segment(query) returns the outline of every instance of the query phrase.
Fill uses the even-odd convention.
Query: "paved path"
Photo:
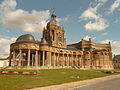
[[[97,88],[101,86],[98,86],[92,88],[92,86],[91,87],[90,89],[89,89],[88,85],[94,84],[93,85],[94,86],[95,86],[94,83],[95,84],[100,85],[97,83],[101,83],[101,84],[107,82],[109,79],[110,81],[111,79],[111,83],[110,83],[107,85],[102,84],[105,86],[103,87],[108,87],[110,85],[112,86],[115,85],[117,83],[119,83],[117,85],[119,85],[120,87],[120,74],[116,75],[113,75],[104,77],[98,78],[87,80],[80,81],[68,83],[61,84],[59,85],[55,85],[44,87],[39,87],[31,89],[28,90],[32,90],[120,90],[120,89],[97,89]],[[115,81],[117,82],[113,84],[114,85],[110,84],[113,82],[112,81],[113,80],[117,80],[119,77],[119,81]],[[84,88],[86,89],[81,89]],[[96,89],[92,89],[94,88]]]
[[[114,78],[116,79],[109,80],[102,82],[90,84],[80,87],[72,89],[70,90],[120,90],[120,78]]]

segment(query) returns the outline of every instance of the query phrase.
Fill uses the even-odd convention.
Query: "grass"
[[[31,76],[33,75],[0,75],[0,90],[22,90],[30,88],[45,86],[59,84],[64,83],[77,81],[89,79],[100,77],[106,76],[110,74],[103,73],[98,71],[99,72],[97,72],[93,70],[84,70],[68,69],[47,69],[45,70],[38,70],[40,71],[40,75],[34,76],[36,75]],[[20,70],[14,70],[17,71],[22,71]],[[28,70],[21,70],[24,71],[28,71]],[[32,70],[29,70],[29,72],[30,71]]]

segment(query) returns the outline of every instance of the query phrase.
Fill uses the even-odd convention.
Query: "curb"
[[[120,74],[116,74],[118,75],[112,75],[104,77],[97,78],[86,80],[74,82],[67,83],[56,85],[49,86],[45,87],[39,87],[31,89],[28,90],[72,90],[74,88],[85,86],[95,83],[101,82],[114,79],[116,78],[120,78]]]

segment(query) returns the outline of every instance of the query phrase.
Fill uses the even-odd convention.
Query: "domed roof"
[[[47,25],[48,28],[50,25],[55,25],[59,26],[59,23],[55,20],[50,20]]]
[[[55,25],[59,26],[59,24],[56,19],[56,15],[54,14],[51,15],[51,20],[49,22],[48,21],[47,28],[51,25]]]
[[[21,35],[21,36],[17,38],[16,42],[25,42],[23,41],[28,42],[35,42],[35,41],[34,37],[30,34],[24,34],[26,35]]]

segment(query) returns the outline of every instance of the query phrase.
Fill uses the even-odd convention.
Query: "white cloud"
[[[68,22],[69,18],[68,15],[67,17],[61,18],[57,18],[55,19],[59,22],[65,23],[63,22]]]
[[[103,41],[100,42],[103,43],[108,43],[110,41],[111,43],[113,54],[117,54],[115,55],[120,54],[120,41],[106,40]]]
[[[0,58],[3,57],[1,58],[5,58],[9,56],[10,48],[10,44],[14,42],[15,42],[16,38],[15,37],[11,38],[7,39],[9,38],[0,38]]]
[[[17,9],[16,11],[16,7],[17,3],[16,0],[4,0],[0,5],[0,17],[1,21],[0,23],[5,26],[9,27],[13,27],[18,28],[26,32],[33,32],[37,33],[42,31],[44,27],[45,25],[46,27],[47,22],[48,18],[49,20],[50,14],[49,10],[41,11],[32,10],[31,12],[20,9]]]
[[[107,13],[113,13],[116,9],[120,7],[120,0],[115,0],[114,2],[109,9],[109,12]]]
[[[102,15],[98,14],[97,10],[98,12],[98,9],[108,0],[96,0],[97,3],[98,4],[93,7],[91,5],[88,9],[83,12],[79,18],[81,20],[85,20],[90,21],[84,25],[84,28],[89,31],[100,31],[106,29],[109,25],[106,19],[103,18]]]
[[[102,2],[106,2],[108,0],[98,0],[96,1]]]
[[[84,20],[95,19],[96,20],[100,18],[97,14],[96,16],[96,10],[94,8],[90,8],[88,9],[82,13],[80,17],[79,18],[79,19]]]
[[[101,18],[102,19],[98,19],[98,20],[94,22],[90,21],[84,26],[86,29],[86,30],[91,31],[99,31],[103,30],[109,26],[106,20]]]
[[[6,14],[4,25],[6,26],[19,28],[24,31],[27,32],[41,32],[43,29],[45,25],[46,27],[48,16],[49,18],[49,10],[43,11],[37,11],[33,10],[31,13],[27,11],[22,10],[18,9],[20,10],[17,10],[8,14],[7,16]]]
[[[102,33],[101,36],[105,36],[109,34],[106,32],[104,33]]]
[[[96,39],[96,37],[87,36],[86,35],[83,39],[87,41],[89,41],[90,37],[92,40]]]

